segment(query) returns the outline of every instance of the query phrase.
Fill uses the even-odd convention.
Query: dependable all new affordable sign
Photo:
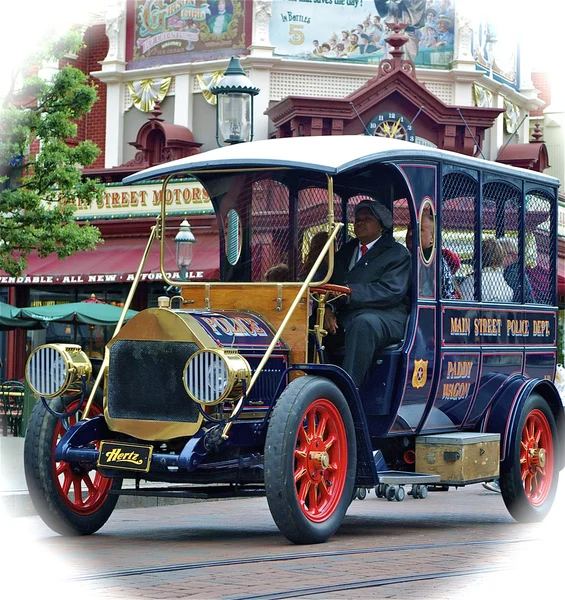
[[[162,195],[162,183],[129,186],[125,185],[108,185],[101,201],[90,205],[77,203],[76,218],[94,220],[139,217],[158,214],[160,211]],[[179,180],[168,184],[166,194],[167,213],[172,214],[178,212],[182,214],[213,214],[213,208],[209,197],[206,191],[199,182]]]

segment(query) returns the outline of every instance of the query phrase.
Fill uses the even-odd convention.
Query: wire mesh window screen
[[[481,252],[482,256],[481,275],[481,299],[485,302],[516,302],[521,301],[522,274],[519,261],[520,235],[519,221],[522,202],[522,195],[521,190],[505,182],[490,182],[483,185],[481,215],[482,221]]]
[[[294,180],[288,185],[273,179],[264,179],[253,182],[252,191],[251,225],[252,231],[251,247],[252,253],[252,281],[301,281],[306,274],[305,264],[313,238],[317,233],[315,248],[321,250],[324,241],[323,232],[327,233],[328,201],[328,193],[326,189],[309,185],[305,177],[304,181]],[[335,202],[339,205],[340,199],[336,197]]]
[[[296,225],[296,238],[298,251],[297,266],[297,274],[299,279],[305,279],[315,262],[328,238],[328,193],[327,189],[316,187],[310,187],[300,191],[298,195],[298,207]],[[314,279],[319,281],[326,275],[327,267],[327,259],[324,259],[318,270]],[[336,207],[341,207],[341,199],[334,194],[334,219]]]
[[[554,238],[556,225],[555,214],[551,209],[553,202],[551,196],[542,190],[534,190],[526,193],[525,245],[524,257],[526,277],[527,275],[526,287],[530,286],[534,303],[553,305],[554,301],[555,275],[555,249],[552,242]]]
[[[267,281],[267,273],[271,269],[268,280],[275,281],[290,281],[289,252],[290,248],[289,229],[289,210],[290,202],[289,187],[273,179],[264,178],[252,183],[251,222],[252,237],[251,242],[251,255],[252,259],[251,274],[252,281]]]
[[[452,274],[456,297],[467,299],[475,299],[475,293],[474,274],[477,270],[478,265],[475,250],[475,210],[478,188],[478,183],[476,179],[465,173],[455,171],[444,175],[442,182],[442,254],[447,255],[452,259],[447,261]]]

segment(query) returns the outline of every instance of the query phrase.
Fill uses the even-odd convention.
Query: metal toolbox
[[[461,432],[418,436],[416,440],[416,461],[415,468],[417,472],[440,475],[441,483],[452,484],[464,484],[487,480],[499,476],[500,446],[500,435],[487,433],[468,433]]]

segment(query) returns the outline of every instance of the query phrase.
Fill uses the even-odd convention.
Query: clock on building
[[[414,142],[417,140],[412,126],[409,119],[399,113],[393,112],[385,112],[379,114],[368,123],[368,130],[372,135]]]

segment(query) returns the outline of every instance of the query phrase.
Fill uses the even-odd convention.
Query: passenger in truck
[[[334,270],[331,283],[348,286],[351,290],[351,295],[340,298],[326,308],[324,327],[328,333],[324,342],[330,361],[341,365],[351,376],[356,386],[360,387],[376,356],[386,347],[403,339],[410,304],[408,293],[411,277],[411,257],[407,249],[395,240],[392,234],[393,221],[391,212],[378,201],[364,200],[356,204],[354,230],[357,239],[352,239],[336,253]]]
[[[420,228],[420,245],[423,257],[429,262],[434,245],[435,235],[435,223],[432,214],[427,210],[422,213]],[[445,256],[442,251],[441,258],[441,297],[444,299],[457,299],[452,272],[446,260]],[[406,240],[406,246],[411,252],[412,248],[412,229],[410,224],[407,229]]]

